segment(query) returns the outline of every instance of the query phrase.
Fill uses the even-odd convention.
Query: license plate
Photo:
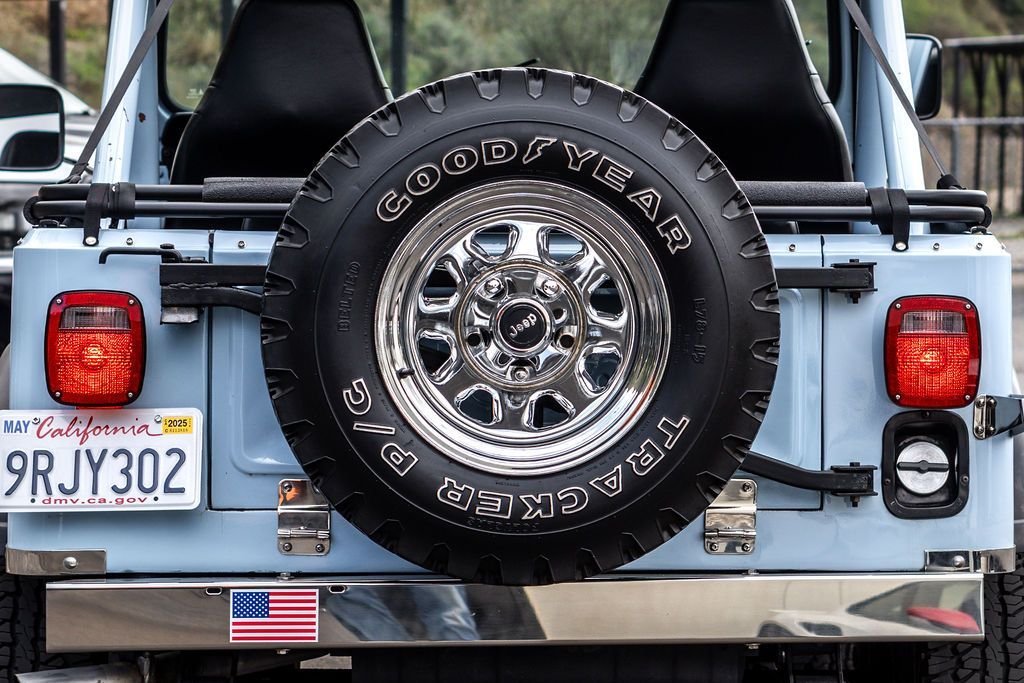
[[[191,408],[155,409],[34,411],[0,411],[0,511],[52,512],[193,509],[199,505],[202,433],[202,414]]]

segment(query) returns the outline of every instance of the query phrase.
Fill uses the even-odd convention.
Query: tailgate
[[[211,308],[210,419],[210,478],[211,506],[217,509],[272,509],[277,507],[277,483],[282,479],[303,475],[280,430],[268,395],[261,358],[259,321],[256,316],[237,309]],[[818,469],[822,464],[821,437],[822,415],[822,294],[817,290],[787,290],[780,292],[782,344],[778,375],[765,421],[753,450],[805,468]],[[212,261],[218,265],[265,264],[276,235],[271,233],[217,231],[213,239]],[[822,266],[822,242],[818,235],[768,236],[776,268],[817,267]],[[763,480],[759,493],[759,509],[817,510],[821,507],[821,494]]]

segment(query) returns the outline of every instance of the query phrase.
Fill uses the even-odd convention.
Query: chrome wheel
[[[497,474],[535,475],[563,470],[589,460],[613,445],[641,416],[658,386],[666,361],[671,324],[665,287],[652,255],[631,226],[620,215],[591,196],[562,185],[538,181],[503,181],[482,186],[447,200],[420,221],[402,241],[384,274],[376,312],[376,340],[380,369],[387,388],[403,416],[433,447],[466,465]]]

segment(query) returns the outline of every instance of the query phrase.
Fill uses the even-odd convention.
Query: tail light
[[[60,294],[52,300],[49,308],[46,331],[46,374],[48,391],[55,400],[64,404],[84,407],[117,406],[130,403],[138,397],[142,386],[145,356],[145,335],[142,309],[136,298],[126,293],[112,292],[78,291]]]
[[[977,392],[980,372],[981,348],[979,324],[976,309],[968,300],[956,297],[918,296],[898,299],[889,307],[885,336],[885,367],[887,390],[891,399],[900,406],[923,408],[955,408],[964,406],[972,401]]]

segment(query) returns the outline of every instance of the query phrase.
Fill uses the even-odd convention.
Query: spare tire
[[[279,231],[267,271],[261,324],[266,378],[282,430],[306,472],[341,514],[383,547],[430,570],[474,581],[521,585],[578,580],[632,561],[677,534],[710,504],[742,461],[764,415],[775,375],[779,329],[776,281],[763,235],[746,199],[718,158],[681,123],[639,96],[590,77],[540,69],[502,69],[456,76],[421,88],[385,106],[350,131],[320,162],[296,197]]]

